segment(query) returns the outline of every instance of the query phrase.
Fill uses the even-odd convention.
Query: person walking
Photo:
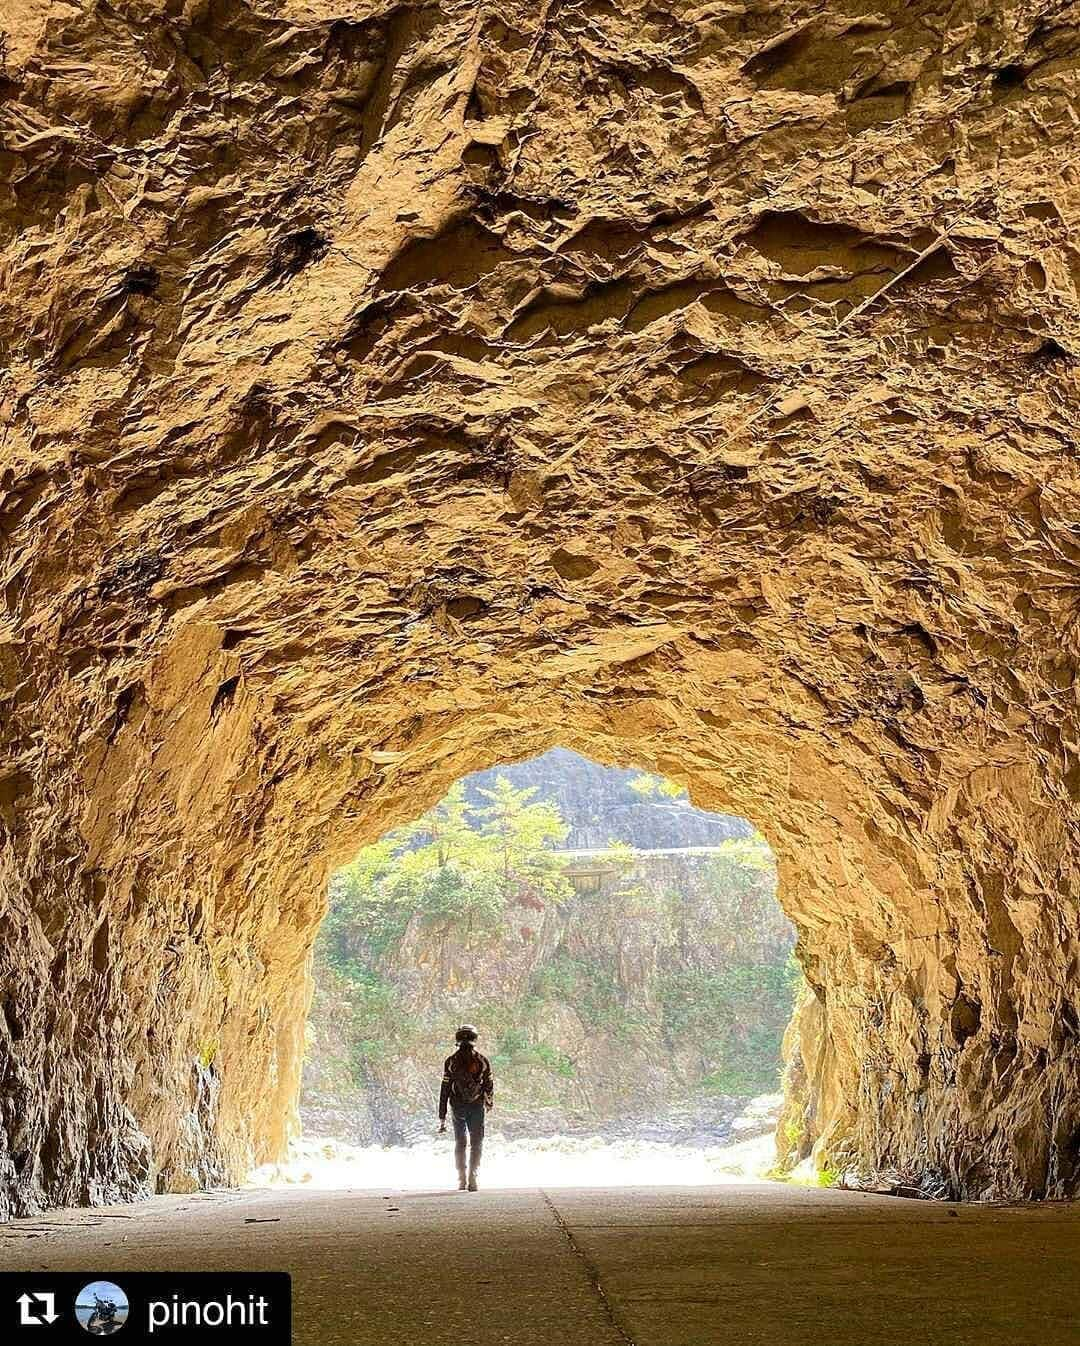
[[[474,1026],[467,1024],[461,1026],[455,1034],[457,1049],[444,1063],[438,1110],[440,1135],[446,1131],[447,1106],[451,1109],[455,1138],[455,1156],[460,1190],[477,1191],[477,1174],[482,1154],[486,1112],[493,1106],[493,1081],[490,1063],[474,1046],[479,1034]],[[466,1173],[466,1148],[468,1140],[468,1169]]]

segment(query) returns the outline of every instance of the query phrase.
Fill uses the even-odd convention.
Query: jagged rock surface
[[[737,5],[672,0],[394,3],[384,0],[7,0],[0,88],[0,527],[3,549],[0,979],[0,1212],[231,1178],[280,1149],[295,1099],[310,941],[323,909],[327,868],[437,799],[454,777],[556,745],[686,781],[697,804],[749,817],[770,837],[814,998],[799,1138],[834,1164],[969,1196],[1074,1194],[1080,1184],[1080,923],[1077,911],[1077,313],[1077,10],[1038,0]]]

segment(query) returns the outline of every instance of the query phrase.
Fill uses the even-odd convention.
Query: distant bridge
[[[583,859],[608,857],[645,858],[656,856],[689,855],[709,855],[724,852],[728,849],[724,846],[692,846],[686,847],[644,849],[630,847],[624,848],[614,847],[590,849],[578,849],[556,850],[554,853],[562,857],[573,859]]]
[[[725,848],[721,846],[682,847],[646,849],[609,847],[603,848],[558,850],[553,853],[566,862],[562,872],[579,891],[597,891],[604,877],[616,873],[623,867],[632,868],[658,857],[709,856],[723,852]]]

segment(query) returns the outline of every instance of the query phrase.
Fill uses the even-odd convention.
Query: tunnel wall
[[[554,745],[684,780],[698,803],[753,818],[772,842],[813,995],[793,1031],[786,1145],[858,1180],[971,1197],[1066,1195],[1077,1191],[1077,506],[1078,294],[1074,31],[1050,5],[975,4],[940,13],[909,4],[718,11],[669,3],[437,4],[127,0],[121,5],[11,2],[0,21],[0,582],[0,1212],[237,1180],[250,1162],[281,1152],[295,1104],[309,950],[331,866],[436,799],[455,776]]]
[[[240,1181],[251,1166],[280,1156],[292,1128],[302,1058],[308,951],[322,914],[328,866],[437,799],[456,774],[548,747],[552,733],[496,713],[463,716],[448,734],[444,719],[425,726],[414,750],[383,772],[338,762],[305,758],[284,774],[286,799],[272,800],[266,770],[237,772],[261,734],[258,701],[238,691],[229,723],[212,715],[213,700],[232,667],[204,627],[181,645],[188,671],[167,686],[196,690],[180,707],[148,683],[145,713],[135,712],[109,745],[120,769],[108,775],[127,796],[98,795],[98,839],[72,838],[73,872],[93,875],[75,902],[67,878],[21,885],[33,898],[6,907],[5,973],[4,1064],[5,1211],[22,1214],[55,1203],[90,1203]],[[608,716],[578,710],[575,749],[671,773],[679,762],[697,803],[763,816],[781,862],[781,900],[797,925],[809,989],[789,1032],[787,1098],[780,1136],[788,1163],[812,1152],[818,1165],[850,1182],[957,1199],[1069,1196],[1077,1192],[1077,1034],[1068,1008],[1076,935],[1034,896],[1004,900],[1004,885],[1031,890],[1037,853],[1026,850],[1023,872],[944,870],[943,856],[971,853],[948,828],[918,851],[860,787],[845,797],[834,770],[815,762],[813,778],[828,799],[792,799],[730,791],[731,775],[709,745],[679,745],[678,714],[650,708],[626,739],[613,732]],[[972,788],[994,796],[995,836],[979,833],[980,853],[1015,861],[1015,830],[1032,786],[1014,771],[983,776]],[[732,767],[753,782],[767,777],[766,759],[730,747]],[[173,802],[155,796],[152,822],[144,803],[167,761]],[[1052,827],[1041,840],[1058,880],[1064,835]],[[438,770],[408,771],[405,760],[427,761],[435,744],[451,745]],[[153,822],[172,836],[165,858]],[[166,747],[172,735],[190,749],[174,756]],[[53,978],[49,993],[33,970],[47,968]],[[973,801],[956,798],[954,816],[966,815]],[[94,779],[103,787],[101,763],[92,752]]]
[[[1068,899],[1055,910],[1046,894],[1076,891],[1067,832],[1049,810],[1030,813],[1042,783],[1016,768],[977,774],[968,784],[971,795],[948,801],[965,824],[944,852],[959,862],[950,874],[942,865],[918,897],[903,904],[918,913],[901,935],[869,927],[853,914],[854,926],[827,932],[821,953],[807,945],[810,986],[798,1005],[785,1042],[785,1109],[777,1132],[782,1167],[812,1154],[818,1166],[851,1184],[948,1199],[1025,1199],[1075,1196],[1080,1186],[1080,1098],[1077,1093],[1078,1037],[1075,1020],[1076,912]]]

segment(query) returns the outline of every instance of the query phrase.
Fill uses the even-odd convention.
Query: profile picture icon
[[[80,1325],[92,1336],[110,1336],[120,1331],[126,1322],[129,1314],[129,1301],[123,1289],[114,1283],[102,1280],[87,1283],[76,1295],[75,1316]]]

